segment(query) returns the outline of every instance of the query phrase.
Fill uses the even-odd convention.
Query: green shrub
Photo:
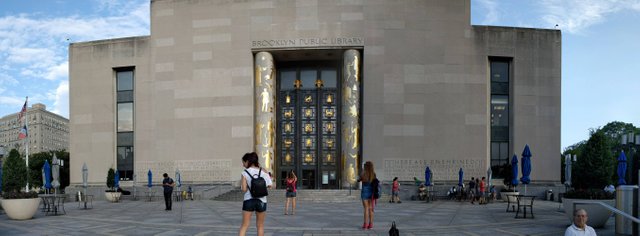
[[[602,189],[606,186],[612,183],[612,176],[615,172],[616,162],[611,152],[610,145],[606,136],[602,132],[592,131],[590,137],[572,169],[572,186],[577,189]]]
[[[27,171],[26,164],[16,149],[12,149],[9,154],[4,164],[3,169],[3,183],[3,198],[7,199],[26,198],[38,198],[37,193],[33,194],[34,193],[25,193],[21,190],[26,187],[27,181]]]
[[[115,170],[112,168],[111,167],[108,171],[107,177],[106,184],[109,189],[109,191],[116,191],[114,190],[115,184]]]

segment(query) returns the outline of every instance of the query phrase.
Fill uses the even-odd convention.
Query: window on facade
[[[134,73],[133,68],[127,68],[123,69],[116,69],[116,90],[117,98],[116,102],[117,106],[117,118],[116,122],[117,128],[117,143],[116,164],[120,179],[125,181],[133,179],[134,161],[134,132]]]
[[[330,69],[325,69],[321,70],[321,78],[323,82],[325,88],[336,88],[337,86],[337,74],[336,70]]]
[[[490,127],[491,131],[490,140],[490,156],[492,172],[498,178],[504,177],[503,170],[509,162],[510,130],[510,105],[509,101],[510,89],[510,59],[490,59],[490,82],[491,86],[490,109]]]

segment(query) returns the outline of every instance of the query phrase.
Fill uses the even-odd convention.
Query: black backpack
[[[253,198],[260,198],[268,195],[267,187],[265,179],[261,176],[261,171],[262,169],[260,168],[257,179],[256,177],[255,179],[245,168],[245,172],[250,176],[251,180],[251,187],[249,187],[249,189],[250,193]]]
[[[399,231],[396,227],[395,221],[393,221],[392,225],[389,231],[389,236],[399,236]]]
[[[372,186],[373,193],[372,197],[375,199],[379,199],[380,197],[381,191],[379,181],[377,178],[374,178],[371,183],[371,188]]]

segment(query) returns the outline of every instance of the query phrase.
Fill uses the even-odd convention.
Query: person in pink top
[[[398,181],[398,177],[396,177],[393,179],[392,188],[392,196],[390,201],[388,202],[392,203],[394,202],[401,203],[401,202],[399,198],[399,187],[400,185]]]
[[[480,197],[479,204],[486,204],[486,200],[485,195],[486,188],[485,177],[482,177],[482,178],[479,184],[479,191],[478,196]]]
[[[285,210],[284,215],[288,215],[288,208],[290,201],[291,203],[291,215],[295,215],[296,202],[297,188],[296,190],[297,181],[297,177],[292,169],[288,174],[285,185],[286,185],[286,199]]]

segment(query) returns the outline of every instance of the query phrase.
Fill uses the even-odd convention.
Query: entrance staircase
[[[360,190],[320,190],[298,189],[296,201],[325,202],[360,202]],[[211,199],[218,201],[243,201],[244,193],[239,189],[234,189]],[[268,197],[268,202],[284,202],[286,199],[284,189],[270,189]]]

